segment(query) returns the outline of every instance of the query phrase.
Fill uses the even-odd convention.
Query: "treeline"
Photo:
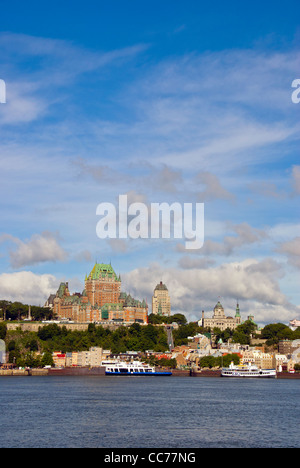
[[[179,325],[183,325],[187,323],[187,320],[184,314],[176,314],[168,316],[159,315],[151,313],[148,317],[148,323],[153,324],[160,324],[164,323],[166,324],[170,324],[174,322],[178,324]]]
[[[87,331],[73,331],[69,330],[64,326],[60,327],[54,323],[40,328],[37,334],[43,349],[51,351],[57,350],[61,350],[62,352],[81,351],[87,350],[91,347],[101,347],[104,349],[110,349],[112,353],[122,353],[128,350],[139,351],[143,351],[150,349],[157,351],[165,351],[168,347],[167,340],[167,336],[164,329],[160,327],[156,327],[151,324],[145,326],[135,323],[129,327],[121,326],[113,331],[100,325],[93,324],[89,324]]]
[[[0,317],[5,319],[14,321],[15,320],[20,320],[24,319],[28,317],[29,309],[29,305],[24,304],[20,302],[13,302],[5,300],[0,300]],[[49,320],[53,320],[53,313],[51,309],[45,307],[30,305],[31,311],[30,309],[31,316],[34,321]]]
[[[128,350],[144,352],[149,349],[159,352],[163,352],[168,350],[167,336],[164,327],[156,327],[151,324],[145,326],[135,323],[129,327],[121,326],[114,331],[94,324],[89,324],[88,329],[84,331],[69,330],[64,326],[61,327],[56,324],[51,324],[39,327],[39,332],[27,332],[15,331],[7,332],[5,321],[0,324],[0,339],[5,339],[7,350],[9,353],[9,362],[14,363],[19,366],[27,365],[33,367],[39,366],[39,362],[33,361],[41,359],[36,356],[37,352],[46,356],[47,363],[42,365],[52,364],[48,360],[54,351],[68,352],[89,350],[90,347],[100,347],[111,350],[113,354],[123,353]]]
[[[269,324],[264,327],[261,334],[261,338],[266,339],[266,344],[270,346],[278,344],[280,340],[293,340],[300,339],[300,327],[293,331],[287,326],[281,323],[277,323],[273,324]]]
[[[220,357],[208,356],[206,356],[202,357],[199,362],[199,366],[202,368],[209,367],[207,368],[218,367],[229,367],[229,366],[232,361],[235,365],[239,365],[240,359],[238,355],[234,353]]]
[[[234,330],[228,328],[223,331],[217,328],[212,329],[216,344],[221,338],[223,342],[227,342],[230,338],[232,343],[250,344],[252,336],[266,340],[266,345],[276,347],[281,340],[293,340],[300,339],[300,326],[294,331],[290,329],[287,325],[280,323],[268,324],[262,329],[260,334],[256,334],[257,328],[256,324],[248,319]]]

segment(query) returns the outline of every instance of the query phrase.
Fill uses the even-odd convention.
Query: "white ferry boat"
[[[234,365],[233,361],[228,368],[222,368],[221,377],[237,377],[242,378],[240,377],[249,378],[276,378],[276,369],[261,369],[256,366],[250,363],[242,365]]]
[[[155,368],[151,366],[141,362],[137,361],[131,362],[118,362],[112,363],[106,366],[105,371],[105,375],[119,375],[148,376],[169,376],[173,373],[169,371],[159,372],[155,371]]]

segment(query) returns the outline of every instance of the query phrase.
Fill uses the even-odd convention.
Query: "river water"
[[[195,448],[226,447],[230,448],[253,447],[300,447],[300,380],[268,379],[247,380],[195,377],[126,377],[90,376],[86,377],[60,376],[36,376],[32,377],[0,377],[0,448],[70,448],[74,447],[83,448]]]

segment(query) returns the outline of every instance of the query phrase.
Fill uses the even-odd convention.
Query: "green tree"
[[[234,343],[246,344],[250,344],[251,336],[255,331],[257,329],[257,325],[253,322],[251,320],[247,320],[236,328],[233,333],[232,339]]]
[[[212,356],[205,356],[200,359],[200,367],[207,367],[211,368],[215,366],[216,364],[216,358],[215,358]]]
[[[179,314],[175,314],[171,316],[172,320],[172,322],[176,322],[180,325],[184,325],[187,324],[187,320],[185,316],[182,314],[177,313]]]
[[[49,324],[49,325],[41,327],[39,327],[38,333],[38,337],[42,340],[44,341],[53,339],[54,338],[61,335],[61,328],[56,324]]]
[[[31,351],[38,351],[38,343],[36,339],[33,339],[31,340],[27,343],[26,348],[27,348]]]
[[[5,322],[0,322],[0,339],[5,340],[7,332],[7,326]]]
[[[46,351],[43,355],[41,360],[41,364],[43,367],[48,366],[53,366],[54,364],[53,358],[51,353],[47,352]]]
[[[295,332],[292,331],[287,325],[280,323],[275,323],[273,324],[269,324],[264,327],[261,332],[261,337],[268,340],[267,341],[266,343],[268,346],[277,345],[280,340],[289,339],[295,339]]]

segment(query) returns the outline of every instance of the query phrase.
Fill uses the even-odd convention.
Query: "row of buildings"
[[[131,295],[121,291],[121,276],[116,274],[111,264],[95,263],[91,273],[85,277],[85,287],[82,293],[77,293],[71,294],[69,290],[68,282],[62,282],[59,287],[56,293],[51,295],[45,304],[46,307],[52,307],[55,315],[60,319],[83,323],[90,322],[100,322],[107,321],[131,323],[134,322],[147,323],[148,313],[148,305],[144,298],[142,301],[133,298]],[[216,327],[225,330],[226,328],[235,329],[241,322],[241,317],[238,303],[237,305],[234,316],[226,316],[222,304],[218,301],[213,311],[213,318],[208,318],[204,317],[204,310],[202,313],[202,318],[199,322],[200,326],[212,329]],[[171,300],[167,286],[161,280],[155,287],[152,298],[152,313],[158,315],[167,317],[171,315]],[[248,319],[253,320],[253,316],[249,316]]]
[[[212,347],[210,338],[205,335],[198,334],[194,337],[191,337],[188,345],[179,346],[169,352],[163,353],[157,353],[150,351],[145,352],[147,356],[153,354],[158,358],[177,359],[177,368],[199,370],[200,359],[206,356],[221,357],[227,354],[237,354],[240,359],[240,363],[251,363],[262,369],[266,369],[275,368],[278,372],[285,371],[290,371],[294,369],[295,364],[300,364],[300,340],[296,340],[292,341],[286,340],[279,342],[278,352],[268,353],[264,351],[264,346],[251,347],[248,345],[244,345],[228,343],[220,344],[217,349]],[[112,358],[110,350],[104,350],[100,347],[92,347],[87,351],[76,351],[64,353],[58,352],[54,352],[52,355],[55,367],[59,368],[70,367],[100,367]],[[140,357],[138,352],[128,352],[121,356],[122,360],[128,360]]]
[[[194,337],[190,337],[190,341],[188,345],[178,346],[172,352],[171,356],[176,359],[178,367],[185,368],[191,368],[195,370],[199,370],[200,359],[206,356],[221,357],[227,354],[237,354],[240,359],[240,363],[246,363],[250,362],[260,368],[265,369],[275,368],[278,372],[285,371],[289,371],[293,370],[295,364],[300,364],[300,340],[283,340],[279,342],[278,352],[267,353],[263,344],[259,346],[242,345],[237,343],[220,343],[217,349],[212,346],[211,339],[205,335],[198,334]]]
[[[96,263],[89,275],[85,276],[85,287],[82,293],[70,294],[68,282],[62,282],[55,294],[51,294],[44,306],[53,308],[54,314],[60,319],[68,320],[82,323],[87,322],[118,321],[131,323],[134,322],[147,323],[148,311],[148,305],[144,298],[142,301],[133,298],[131,295],[121,291],[121,276],[116,274],[111,264],[104,264]],[[171,303],[169,293],[166,285],[161,282],[154,289],[152,301],[152,313],[165,316],[171,316]]]
[[[110,351],[106,351],[99,347],[92,347],[87,351],[76,351],[64,353],[60,352],[60,351],[52,353],[53,362],[55,367],[61,368],[68,367],[101,367],[103,361],[107,359],[110,354]]]

